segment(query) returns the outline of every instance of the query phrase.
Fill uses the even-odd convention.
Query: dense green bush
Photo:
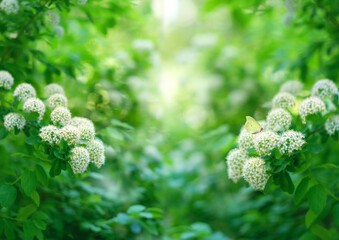
[[[247,1],[221,0],[174,1],[167,5],[166,1],[94,0],[1,0],[0,8],[0,239],[193,239],[214,240],[237,239],[338,239],[339,211],[338,150],[339,6],[335,0],[251,0]],[[176,19],[158,9],[161,2],[169,13],[178,4],[180,12]],[[244,127],[247,115],[259,120],[260,127]]]

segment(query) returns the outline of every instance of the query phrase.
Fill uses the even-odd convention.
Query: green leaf
[[[29,145],[33,145],[40,142],[40,138],[37,136],[31,136],[27,138],[25,142]]]
[[[339,203],[337,203],[333,208],[333,215],[335,220],[338,226],[339,224]]]
[[[312,143],[308,145],[307,148],[310,153],[318,154],[319,153],[323,150],[323,146],[321,144],[317,143]]]
[[[49,173],[51,177],[54,177],[60,174],[61,173],[62,165],[60,160],[59,159],[55,159],[53,162],[50,170]]]
[[[325,240],[329,240],[333,239],[333,240],[335,239],[329,231],[323,227],[317,224],[313,226],[312,226],[311,230],[313,234],[314,234],[320,238],[320,239]]]
[[[288,172],[284,171],[279,174],[279,177],[281,189],[285,192],[287,192],[291,194],[294,192],[294,188],[295,188],[293,183]]]
[[[295,192],[294,196],[294,200],[296,204],[299,204],[306,194],[308,189],[309,179],[310,178],[306,177],[305,178],[301,180],[301,181],[298,185]]]
[[[38,229],[45,230],[46,228],[46,223],[43,221],[39,219],[34,219],[33,222]]]
[[[25,238],[27,240],[32,240],[34,237],[36,228],[34,224],[31,220],[26,220],[25,222],[24,220],[23,227]]]
[[[316,218],[317,216],[310,208],[306,214],[305,219],[305,224],[308,229],[312,224]]]
[[[5,228],[4,231],[6,238],[6,240],[16,240],[16,238],[13,225],[11,224],[12,223],[6,220],[4,220],[5,224]]]
[[[29,204],[31,205],[28,205],[24,207],[20,208],[17,216],[18,221],[22,221],[26,220],[29,216],[35,212],[37,208],[34,204]]]
[[[24,172],[21,179],[21,186],[23,189],[25,194],[29,196],[34,192],[36,188],[37,180],[35,174],[31,171],[28,170]]]
[[[4,139],[8,134],[9,132],[5,129],[7,128],[4,127],[0,128],[0,140]]]
[[[324,207],[325,207],[327,198],[327,194],[326,191],[322,185],[318,184],[309,189],[308,194],[307,193],[309,205],[313,212],[317,214],[320,214]]]
[[[13,204],[15,200],[17,195],[17,191],[15,187],[8,185],[2,185],[0,188],[0,203],[2,207],[8,208]]]
[[[316,240],[316,238],[312,233],[308,232],[306,233],[305,233],[298,239],[301,240]]]
[[[38,208],[40,204],[40,197],[38,193],[36,192],[38,191],[34,191],[30,196],[34,202],[37,206]]]
[[[36,165],[35,172],[36,175],[39,182],[43,184],[45,186],[49,185],[48,184],[48,177],[44,169],[41,165]]]
[[[145,206],[141,205],[133,205],[132,207],[131,205],[127,211],[128,214],[134,213],[138,213],[143,211],[147,208]]]

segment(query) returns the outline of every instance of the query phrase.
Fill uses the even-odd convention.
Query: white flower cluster
[[[8,113],[8,114],[4,116],[4,125],[7,131],[11,131],[12,130],[16,127],[17,129],[22,130],[24,127],[26,123],[25,117],[18,113]]]
[[[57,106],[52,112],[50,116],[51,120],[52,121],[54,125],[58,125],[63,126],[67,125],[68,123],[71,119],[71,115],[70,111],[66,108],[61,106]]]
[[[31,112],[35,112],[39,114],[39,121],[41,121],[44,115],[45,111],[45,106],[43,102],[40,99],[36,98],[28,98],[30,99],[26,100],[23,106],[23,110],[29,113]]]
[[[300,93],[301,93],[303,88],[303,84],[302,83],[298,81],[295,81],[291,80],[293,81],[288,81],[283,84],[280,88],[280,92],[287,92],[295,96],[296,96]]]
[[[295,151],[297,151],[301,150],[304,145],[306,144],[305,137],[302,133],[291,130],[284,132],[280,138],[279,147],[280,152],[284,154],[291,154]]]
[[[47,142],[51,145],[58,144],[60,143],[59,129],[56,127],[52,125],[47,125],[49,126],[42,127],[40,130],[39,136],[43,141]]]
[[[246,161],[242,170],[244,179],[249,183],[251,187],[257,190],[263,191],[268,180],[270,176],[267,172],[267,170],[265,166],[265,162],[260,158],[251,158],[247,161]]]
[[[241,149],[247,150],[253,148],[254,148],[254,135],[250,133],[245,129],[243,129],[238,137],[238,144]]]
[[[35,98],[36,96],[36,92],[34,88],[31,84],[23,83],[17,86],[14,91],[13,96],[18,98],[19,101],[25,101],[30,98]]]
[[[66,97],[62,94],[56,93],[58,94],[54,94],[48,98],[47,102],[49,103],[47,104],[50,109],[53,109],[59,106],[68,108],[67,107],[68,105],[68,101]]]
[[[259,156],[267,156],[271,155],[272,151],[278,146],[280,136],[275,133],[276,132],[270,131],[264,131],[257,134],[254,139],[254,145],[257,152]]]
[[[273,109],[268,113],[267,118],[268,128],[272,130],[277,132],[286,130],[290,127],[292,119],[292,117],[290,113],[285,110],[281,108],[275,108],[277,109]]]
[[[287,92],[279,92],[273,99],[273,107],[276,108],[290,108],[290,109],[294,107],[295,106],[296,98],[291,94]]]
[[[85,172],[88,166],[90,161],[90,157],[89,153],[86,148],[82,147],[76,147],[71,150],[71,159],[69,162],[70,165],[74,173],[75,174],[79,174]]]
[[[132,47],[136,50],[140,52],[152,52],[150,51],[154,50],[154,44],[151,40],[147,39],[135,39],[132,43]]]
[[[248,157],[245,151],[241,149],[232,149],[228,154],[226,158],[227,159],[228,173],[228,177],[234,181],[235,183],[239,181],[239,180],[242,176],[242,170],[245,163],[248,159]]]
[[[46,24],[47,24],[54,28],[54,27],[58,26],[58,25],[60,22],[60,17],[58,13],[52,10],[49,10],[45,12],[45,16],[44,14]]]
[[[297,104],[296,97],[302,92],[303,84],[297,81],[289,81],[281,86],[280,91],[272,100],[272,108],[267,115],[266,121],[258,121],[259,125],[249,122],[243,126],[238,137],[238,148],[230,151],[227,156],[228,174],[229,178],[236,182],[240,179],[241,175],[255,190],[263,190],[270,176],[266,171],[265,163],[265,159],[272,159],[275,149],[284,155],[288,156],[302,150],[306,143],[306,138],[304,134],[294,130],[290,130],[292,123],[292,114],[286,109],[291,109],[294,114],[294,108]],[[298,107],[298,113],[303,123],[306,124],[306,117],[318,113],[327,113],[325,103],[322,99],[338,94],[338,89],[334,82],[326,78],[315,83],[312,90],[312,96],[303,100]],[[336,134],[339,130],[339,115],[335,114],[328,117],[325,123],[325,130],[330,135]],[[334,108],[329,107],[328,112],[331,113]],[[245,125],[249,129],[247,132]],[[260,125],[262,129],[259,130]],[[249,157],[256,156],[253,158]]]
[[[325,103],[318,97],[316,97],[312,96],[303,100],[299,107],[299,114],[304,124],[306,123],[306,117],[317,113],[324,113],[325,111]]]
[[[331,97],[336,94],[338,94],[338,89],[335,83],[332,81],[328,79],[323,79],[318,81],[314,84],[314,85],[312,89],[312,95],[315,96],[319,97],[322,99],[324,99],[326,97]]]
[[[58,84],[54,83],[47,85],[44,89],[46,96],[50,97],[51,96],[55,94],[60,94],[65,95],[65,93],[63,87]]]
[[[330,135],[334,135],[337,132],[339,132],[339,116],[337,113],[336,115],[332,115],[326,120],[325,124],[325,128],[326,132]]]
[[[58,38],[62,38],[64,36],[64,32],[65,32],[63,27],[61,26],[58,26],[54,27],[54,29],[55,33]]]
[[[89,141],[86,147],[90,155],[90,161],[94,163],[96,166],[96,167],[100,168],[104,163],[105,162],[104,147],[103,143],[99,140],[95,139],[93,139]]]
[[[74,145],[78,143],[80,139],[80,133],[77,127],[71,126],[72,125],[67,125],[60,129],[58,133],[60,138],[64,140],[70,145]]]
[[[17,0],[2,0],[2,2],[0,4],[0,9],[4,11],[5,12],[7,12],[5,13],[9,15],[12,14],[16,14],[19,10],[19,5]]]
[[[7,71],[0,71],[0,87],[2,87],[7,90],[11,89],[11,88],[14,83],[14,79],[11,74]]]

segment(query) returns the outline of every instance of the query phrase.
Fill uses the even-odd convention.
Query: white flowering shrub
[[[17,0],[2,0],[2,2],[0,4],[0,10],[4,11],[5,13],[9,15],[10,14],[16,14],[19,10],[19,4]]]
[[[240,132],[238,139],[238,148],[230,151],[227,156],[228,177],[237,183],[241,176],[252,187],[256,190],[262,191],[269,188],[270,184],[265,187],[271,177],[276,185],[280,186],[282,190],[290,193],[294,193],[294,184],[290,177],[290,173],[297,171],[312,160],[309,156],[305,159],[306,152],[311,153],[318,153],[321,143],[330,137],[337,141],[338,139],[339,121],[338,114],[338,90],[334,82],[326,79],[316,82],[312,89],[312,96],[296,97],[301,90],[302,85],[294,81],[285,83],[281,88],[279,93],[273,98],[273,107],[268,113],[266,122],[259,121],[261,129],[257,129],[249,132],[248,127],[256,126],[255,124],[249,125],[245,125]],[[290,110],[296,106],[297,98],[300,103],[295,107],[299,108],[292,113]]]
[[[48,96],[47,105],[51,110],[50,114],[45,114],[47,110],[43,101],[37,98],[35,89],[31,84],[21,83],[14,89],[12,100],[12,106],[8,109],[8,113],[2,117],[3,121],[3,131],[7,133],[13,130],[17,134],[22,130],[27,136],[27,143],[31,145],[40,145],[52,160],[50,175],[53,176],[60,174],[61,170],[66,168],[68,164],[75,174],[83,173],[91,160],[95,166],[100,167],[105,161],[105,157],[103,143],[99,140],[94,140],[95,136],[95,128],[93,123],[88,119],[80,117],[71,118],[71,111],[67,108],[68,101],[63,88],[57,84],[50,84],[45,87],[44,95]],[[14,83],[13,77],[8,72],[2,71],[0,75],[2,86],[8,91]]]

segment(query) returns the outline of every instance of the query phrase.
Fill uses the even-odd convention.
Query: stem
[[[17,221],[17,219],[4,215],[1,214],[0,217],[5,218],[10,220]]]
[[[28,28],[34,21],[44,8],[48,3],[52,1],[53,0],[47,0],[40,6],[42,7],[38,8],[36,12],[31,18],[22,28],[15,39],[14,40],[15,44],[19,39],[24,33]],[[5,62],[4,61],[8,55],[11,51],[13,47],[12,46],[8,46],[4,51],[1,57],[1,62]]]
[[[11,185],[13,185],[17,183],[22,177],[23,176],[19,176],[15,181],[10,183],[6,183],[6,184]]]
[[[320,127],[316,129],[311,132],[307,137],[308,138],[317,132],[320,132],[318,131],[322,130],[323,127]]]

